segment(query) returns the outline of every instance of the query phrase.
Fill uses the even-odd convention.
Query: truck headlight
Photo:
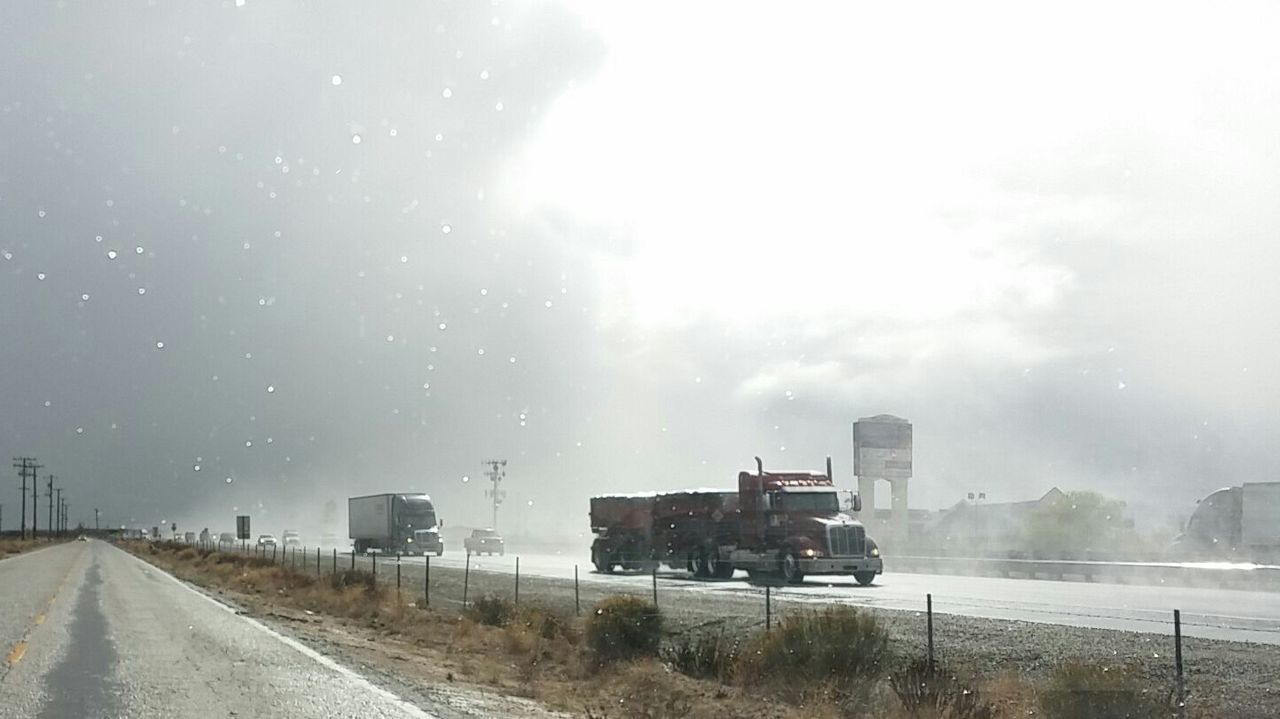
[[[407,543],[413,543],[414,541],[414,539],[410,537],[411,538],[407,538]]]
[[[880,551],[878,547],[872,547],[870,551],[870,557],[880,557]]]
[[[816,555],[816,551],[814,549],[810,548],[805,550],[804,549],[804,554],[808,557],[813,557]]]

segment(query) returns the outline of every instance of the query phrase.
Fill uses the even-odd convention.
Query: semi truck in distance
[[[740,568],[752,576],[776,575],[791,583],[800,583],[806,575],[852,575],[861,585],[869,585],[884,569],[878,548],[861,523],[843,512],[832,480],[831,461],[827,459],[826,473],[804,472],[765,472],[761,459],[756,457],[757,472],[740,472],[737,490],[700,489],[670,492],[596,496],[590,499],[590,520],[593,533],[592,562],[598,571],[633,570],[658,565],[688,570],[700,578],[729,578]],[[852,512],[861,511],[860,497],[853,495]]]
[[[1200,501],[1188,520],[1185,530],[1174,541],[1174,553],[1178,555],[1233,559],[1263,563],[1280,563],[1280,482],[1259,482],[1224,488],[1213,492]]]
[[[425,555],[431,552],[439,556],[444,552],[439,533],[439,523],[430,496],[419,493],[390,494],[391,493],[348,498],[349,537],[353,540],[355,553],[367,553],[374,550],[384,553],[411,554]]]

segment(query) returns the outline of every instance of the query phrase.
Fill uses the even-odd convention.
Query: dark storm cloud
[[[144,3],[59,6],[36,2],[5,7],[0,161],[0,246],[12,255],[2,263],[2,362],[0,435],[5,452],[37,455],[66,482],[79,519],[93,502],[111,522],[186,517],[200,522],[229,521],[233,506],[292,519],[294,507],[365,492],[410,488],[468,497],[481,489],[459,483],[486,456],[564,444],[578,421],[579,388],[590,376],[582,311],[592,293],[584,261],[544,228],[507,217],[500,207],[501,173],[557,94],[599,62],[599,46],[560,8],[538,4],[514,9],[470,3],[329,7],[267,3],[153,6]]]

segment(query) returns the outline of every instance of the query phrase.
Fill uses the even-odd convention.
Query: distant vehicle
[[[277,546],[277,541],[273,535],[267,534],[261,534],[257,540],[257,545],[261,547],[264,546]]]
[[[349,536],[354,542],[354,551],[359,554],[374,551],[425,555],[432,551],[439,557],[444,550],[439,534],[440,525],[430,498],[427,494],[379,494],[348,499]]]
[[[284,546],[301,546],[301,541],[300,536],[296,530],[287,530],[282,533],[281,541]]]
[[[87,542],[87,537],[82,534],[77,537],[77,541],[82,542]]]
[[[472,531],[471,536],[464,538],[464,548],[467,553],[474,554],[505,555],[504,539],[494,529],[477,529]]]
[[[1185,530],[1174,541],[1173,552],[1180,556],[1199,556],[1261,562],[1280,562],[1280,482],[1263,482],[1219,489],[1200,501],[1188,521]]]
[[[185,532],[183,541],[188,544],[195,544],[197,540],[197,534],[194,532]]]
[[[841,511],[828,457],[825,474],[813,472],[766,472],[757,456],[757,472],[739,472],[737,490],[693,490],[678,492],[596,496],[590,499],[591,528],[597,536],[592,545],[592,560],[598,571],[611,573],[615,568],[638,569],[657,562],[675,569],[686,568],[699,577],[730,578],[738,568],[752,575],[779,575],[788,583],[800,583],[806,574],[852,575],[860,585],[868,585],[884,570],[879,550],[861,523]],[[862,509],[859,496],[851,502],[854,512]]]
[[[219,535],[218,542],[220,544],[235,544],[237,540],[236,534],[232,532],[224,532]]]

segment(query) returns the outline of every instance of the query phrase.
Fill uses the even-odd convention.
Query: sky
[[[574,537],[586,532],[586,498],[593,493],[726,485],[759,454],[767,466],[818,470],[831,454],[839,483],[852,488],[851,422],[885,412],[914,422],[913,506],[939,508],[981,490],[993,501],[1033,499],[1053,487],[1107,492],[1149,519],[1186,513],[1214,487],[1275,478],[1280,346],[1280,137],[1280,11],[1270,5],[1078,4],[1051,10],[1018,4],[859,6],[851,4],[497,3],[51,3],[22,0],[0,10],[0,494],[5,528],[16,528],[19,495],[9,456],[36,456],[66,489],[74,523],[101,509],[104,524],[227,529],[245,512],[265,531],[314,526],[349,496],[386,491],[429,491],[447,523],[488,524],[482,460],[508,459],[500,526],[509,532]]]

